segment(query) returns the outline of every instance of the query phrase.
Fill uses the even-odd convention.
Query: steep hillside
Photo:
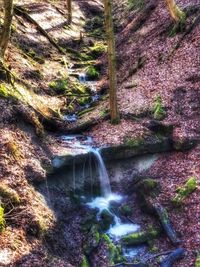
[[[6,68],[0,70],[0,204],[3,203],[3,216],[0,208],[0,228],[4,228],[0,236],[0,266],[19,266],[84,267],[84,247],[86,236],[81,227],[90,215],[88,209],[80,207],[68,197],[65,204],[60,202],[59,192],[54,192],[57,205],[62,211],[63,221],[60,220],[38,192],[37,185],[41,182],[46,183],[46,179],[53,171],[52,158],[66,149],[57,136],[61,134],[80,133],[92,137],[96,146],[120,145],[131,139],[135,144],[147,139],[153,134],[162,140],[159,126],[170,127],[170,138],[174,151],[160,154],[158,159],[148,170],[143,172],[143,176],[154,178],[159,181],[162,188],[161,193],[155,200],[167,208],[173,225],[182,241],[182,245],[186,250],[186,256],[175,266],[186,267],[193,267],[200,247],[200,201],[199,186],[184,202],[180,208],[174,208],[171,201],[179,188],[191,177],[195,177],[199,184],[200,130],[200,76],[199,72],[200,60],[199,40],[200,36],[199,1],[180,0],[176,2],[187,12],[186,27],[181,31],[175,29],[163,1],[159,0],[145,1],[140,0],[142,6],[129,5],[135,1],[114,1],[114,17],[116,36],[118,91],[118,99],[121,121],[120,125],[110,125],[109,118],[107,67],[105,35],[103,25],[103,6],[101,1],[73,0],[73,22],[71,26],[67,25],[65,1],[17,1],[13,21],[11,38],[6,57]],[[97,255],[92,258],[94,266],[109,266],[105,245],[101,243]],[[174,248],[167,239],[160,238],[154,245],[164,251]],[[81,83],[82,73],[86,73],[95,84],[95,91],[91,89],[94,83],[86,84]],[[63,200],[66,197],[63,189]]]

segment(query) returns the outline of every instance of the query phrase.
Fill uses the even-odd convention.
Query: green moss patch
[[[7,98],[9,95],[8,90],[4,84],[0,84],[0,97]]]
[[[153,109],[153,118],[157,120],[163,120],[166,116],[166,112],[163,105],[162,100],[160,96],[157,96],[154,102]]]
[[[94,66],[91,65],[87,67],[86,70],[86,74],[88,77],[88,78],[93,80],[99,78],[99,73]]]
[[[108,235],[104,234],[103,233],[102,238],[105,242],[108,249],[109,257],[110,266],[111,265],[115,265],[113,264],[119,263],[124,261],[124,259],[122,255],[121,247],[119,246],[115,246],[111,240]]]
[[[160,231],[158,229],[154,229],[152,228],[146,231],[137,232],[126,236],[122,238],[122,241],[124,245],[130,246],[135,245],[139,245],[145,243],[147,243],[153,239],[155,239],[159,237]]]
[[[195,264],[195,267],[200,267],[200,252],[197,256]]]
[[[4,231],[5,229],[5,223],[4,212],[4,208],[0,206],[0,233]]]
[[[52,80],[49,84],[49,87],[55,91],[56,93],[61,94],[65,92],[68,88],[68,83],[67,79],[58,79],[53,81]]]
[[[197,178],[195,177],[190,177],[187,181],[182,187],[178,187],[176,190],[177,194],[175,196],[172,200],[172,203],[175,205],[181,205],[186,198],[196,189],[198,185]]]

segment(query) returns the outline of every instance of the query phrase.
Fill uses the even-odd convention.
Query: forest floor
[[[107,67],[106,55],[102,53],[96,57],[91,57],[91,49],[98,44],[106,44],[103,38],[102,21],[93,21],[97,17],[102,18],[103,12],[101,1],[73,0],[73,22],[70,28],[67,22],[64,1],[35,1],[27,0],[18,2],[37,24],[26,19],[19,12],[15,13],[11,39],[6,58],[10,70],[17,78],[13,87],[8,84],[8,94],[12,97],[0,97],[0,174],[1,184],[7,185],[19,194],[22,203],[6,215],[6,228],[0,237],[0,266],[77,266],[80,258],[73,264],[73,259],[69,257],[69,264],[58,255],[51,256],[40,235],[41,221],[48,228],[53,229],[56,220],[52,211],[44,204],[32,183],[45,180],[47,174],[51,172],[51,161],[56,150],[62,149],[56,137],[61,132],[66,133],[83,129],[83,133],[92,137],[97,146],[122,144],[127,137],[138,139],[146,137],[149,131],[146,126],[154,117],[154,107],[157,99],[161,99],[161,105],[165,115],[162,121],[163,125],[174,125],[172,140],[195,140],[199,144],[191,150],[184,152],[163,153],[155,163],[144,175],[159,179],[162,187],[162,192],[158,199],[168,210],[174,227],[180,234],[187,255],[175,266],[186,267],[193,267],[196,256],[200,248],[200,197],[199,188],[188,197],[180,209],[174,209],[170,204],[177,188],[185,183],[189,177],[194,176],[200,181],[200,147],[199,143],[200,135],[200,77],[199,73],[200,59],[199,47],[200,33],[200,24],[196,23],[193,28],[190,28],[198,17],[198,11],[193,13],[188,17],[185,31],[173,35],[171,21],[163,1],[151,1],[151,8],[145,7],[140,11],[128,11],[124,6],[126,1],[115,1],[115,11],[118,89],[118,103],[122,122],[118,125],[111,125],[107,117],[109,105],[107,91],[108,87],[106,65]],[[67,122],[63,120],[63,115],[81,111],[87,91],[70,72],[71,65],[77,65],[76,71],[83,72],[91,63],[95,65],[99,73],[97,90],[102,96],[101,100],[90,109],[75,122]],[[178,4],[183,8],[194,6],[198,7],[198,1],[179,0]],[[61,51],[38,30],[38,23],[63,50]],[[58,92],[50,84],[58,80],[64,82],[64,91]],[[162,251],[171,248],[169,242],[161,242],[157,245]],[[72,237],[78,223],[76,215],[72,220],[75,226],[68,238]],[[68,243],[68,249],[73,251],[72,255],[76,255],[77,247]],[[66,81],[72,91],[65,92]],[[77,234],[77,245],[82,242]],[[99,31],[94,34],[95,26]]]

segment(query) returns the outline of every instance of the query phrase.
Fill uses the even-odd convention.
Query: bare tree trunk
[[[2,31],[0,43],[0,57],[4,58],[5,52],[8,45],[11,29],[12,20],[13,14],[13,0],[5,0],[3,1],[4,7],[4,14],[5,12],[4,19],[3,29]]]
[[[108,61],[109,81],[109,91],[110,111],[111,123],[119,123],[119,119],[120,121],[117,105],[117,97],[116,90],[117,86],[116,69],[116,63],[115,42],[113,29],[112,10],[112,5],[111,0],[104,0],[105,20],[106,31],[108,50]]]
[[[68,23],[71,24],[72,20],[72,0],[67,0],[67,4],[68,16]]]
[[[176,5],[175,0],[166,0],[166,3],[170,14],[172,18],[175,22],[180,22],[184,20],[185,20],[185,13]]]

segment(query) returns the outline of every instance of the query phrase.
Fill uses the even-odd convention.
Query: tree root
[[[14,11],[16,14],[24,16],[27,20],[35,25],[38,29],[49,41],[60,53],[65,54],[64,50],[60,47],[46,31],[31,17],[23,7],[15,5],[14,7]]]

